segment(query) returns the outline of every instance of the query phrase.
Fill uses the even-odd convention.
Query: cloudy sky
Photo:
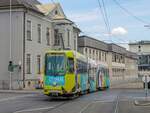
[[[139,18],[137,20],[136,18],[130,15],[120,8],[114,1],[115,0],[104,0],[108,16],[108,18],[110,25],[111,33],[108,33],[107,28],[106,30],[105,24],[103,20],[102,15],[99,8],[98,1],[99,0],[52,0],[55,2],[60,2],[62,6],[67,17],[73,21],[79,26],[83,33],[82,34],[88,35],[101,40],[109,42],[121,43],[125,43],[132,42],[140,40],[150,40],[150,29],[149,29],[143,26],[150,23],[150,0],[117,0],[120,4],[122,6],[130,12],[135,16]],[[44,3],[48,3],[52,1],[50,0],[38,0]],[[145,22],[141,22],[141,20],[143,21]],[[127,45],[122,44],[125,46]]]

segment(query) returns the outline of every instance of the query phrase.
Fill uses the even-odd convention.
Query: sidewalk
[[[0,90],[0,93],[15,93],[19,94],[17,93],[24,94],[42,94],[43,92],[43,90],[41,89],[36,89],[32,90],[26,89],[22,89],[24,90]]]

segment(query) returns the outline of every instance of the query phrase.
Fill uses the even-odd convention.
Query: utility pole
[[[10,0],[10,61],[12,61],[12,0]],[[9,90],[13,89],[12,88],[12,72],[10,70],[9,74],[10,73],[9,78],[9,82],[10,86],[9,84]]]

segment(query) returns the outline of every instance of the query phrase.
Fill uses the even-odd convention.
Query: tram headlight
[[[58,84],[55,82],[53,82],[53,86],[56,86]]]

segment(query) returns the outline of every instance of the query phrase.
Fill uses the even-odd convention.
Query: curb
[[[135,100],[134,103],[136,106],[150,106],[150,101],[143,101],[145,100],[141,101],[143,100],[137,101],[139,100]],[[140,104],[140,102],[141,102],[141,103]],[[144,104],[144,102],[145,102],[145,103]]]
[[[43,90],[31,90],[33,91],[27,90],[0,90],[0,93],[8,93],[21,94],[43,94]]]

